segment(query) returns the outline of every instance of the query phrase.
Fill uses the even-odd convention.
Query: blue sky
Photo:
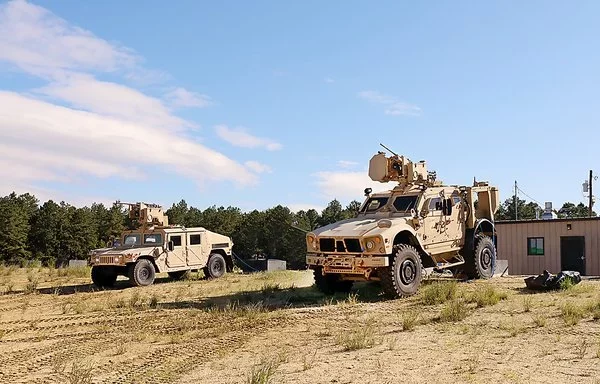
[[[1,193],[31,191],[44,200],[51,198],[82,205],[95,201],[150,201],[168,205],[183,199],[193,206],[234,205],[246,210],[284,204],[294,208],[323,207],[334,197],[344,203],[361,198],[366,185],[382,190],[392,185],[371,184],[366,172],[369,159],[384,144],[414,160],[423,160],[448,184],[470,184],[475,176],[499,186],[502,200],[511,196],[515,179],[523,191],[540,202],[585,201],[580,188],[590,168],[598,172],[600,66],[598,2],[487,2],[465,1],[422,3],[392,1],[216,2],[138,2],[19,1],[0,3],[0,135]]]

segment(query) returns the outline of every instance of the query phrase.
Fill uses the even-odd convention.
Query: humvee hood
[[[126,247],[106,248],[94,250],[93,255],[97,256],[108,255],[121,255],[139,253],[144,254],[148,254],[156,248],[155,244],[150,246],[134,247]]]
[[[378,229],[377,223],[383,219],[392,221],[393,225],[400,225],[406,223],[406,217],[397,217],[395,218],[358,218],[348,219],[319,228],[312,232],[319,237],[356,237],[363,236],[374,230]]]

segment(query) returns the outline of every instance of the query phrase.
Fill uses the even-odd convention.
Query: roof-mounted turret
[[[411,185],[419,185],[430,186],[441,185],[442,181],[436,181],[436,176],[435,172],[428,172],[425,161],[413,162],[404,156],[400,156],[381,144],[386,149],[392,153],[392,156],[386,157],[385,152],[379,152],[370,159],[369,166],[369,176],[372,180],[384,183],[392,181],[397,181],[402,188]]]
[[[128,215],[130,219],[135,221],[140,225],[141,229],[144,229],[155,226],[161,227],[165,227],[169,226],[168,217],[163,211],[161,205],[138,202],[139,203],[123,203],[117,200],[117,204],[129,205],[129,213]]]

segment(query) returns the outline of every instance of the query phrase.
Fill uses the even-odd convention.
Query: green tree
[[[557,216],[560,218],[582,218],[589,217],[589,207],[580,202],[580,203],[576,205],[570,202],[566,202],[557,212]],[[592,217],[596,217],[597,215],[595,211],[592,211]]]
[[[517,197],[517,215],[518,220],[525,220],[536,219],[536,211],[541,215],[542,208],[537,204],[533,202],[527,202]],[[515,220],[515,200],[513,196],[500,205],[495,215],[495,220]]]
[[[37,212],[37,199],[32,195],[28,194],[24,194],[17,196],[14,192],[7,196],[0,198],[0,225],[2,229],[0,232],[0,261],[5,262],[12,263],[24,261],[30,257],[30,247],[28,247],[28,234],[30,230],[30,225],[31,217]]]
[[[322,212],[319,222],[319,226],[323,226],[345,219],[343,211],[342,206],[338,200],[334,198]]]
[[[185,200],[181,199],[179,203],[173,205],[165,212],[169,219],[169,224],[184,225],[186,224],[186,216],[188,213],[189,208]]]
[[[45,264],[49,264],[53,263],[58,259],[63,259],[66,251],[66,243],[69,239],[67,232],[69,218],[65,204],[60,205],[51,200],[43,204],[32,218],[29,236],[29,243],[36,259],[40,260]]]
[[[244,214],[237,229],[232,235],[232,239],[234,243],[234,252],[244,258],[249,258],[256,254],[261,254],[265,252],[266,244],[264,228],[266,216],[265,212],[254,210],[254,211]]]

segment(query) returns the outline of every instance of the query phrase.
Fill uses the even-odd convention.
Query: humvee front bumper
[[[389,258],[386,256],[368,256],[368,257],[340,255],[307,255],[306,262],[309,267],[322,267],[324,273],[332,273],[368,275],[370,270],[374,268],[385,267],[389,266]]]
[[[133,255],[128,255],[114,254],[116,255],[111,255],[91,256],[88,263],[92,266],[96,265],[97,266],[105,266],[103,265],[112,266],[124,266],[128,263],[133,261]]]

